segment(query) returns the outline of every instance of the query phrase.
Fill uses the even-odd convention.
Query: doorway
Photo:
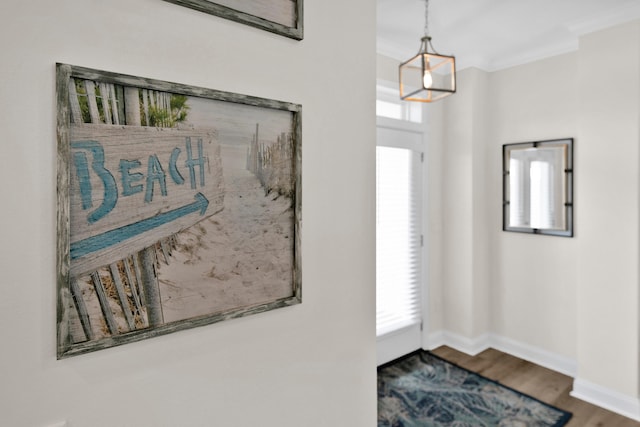
[[[376,179],[376,314],[377,358],[378,366],[422,347],[422,325],[423,241],[422,224],[423,166],[424,162],[423,143],[424,133],[415,126],[406,126],[400,121],[386,121],[379,118],[377,130]]]

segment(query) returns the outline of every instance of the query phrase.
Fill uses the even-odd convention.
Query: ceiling
[[[635,19],[640,18],[640,0],[429,0],[429,30],[434,48],[441,54],[455,55],[458,70],[469,67],[477,67],[489,72],[559,54],[577,50],[579,36]],[[377,52],[403,62],[418,52],[425,25],[425,0],[377,0]]]

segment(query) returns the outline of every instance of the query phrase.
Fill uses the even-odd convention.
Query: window
[[[414,123],[422,123],[422,103],[401,101],[397,88],[393,89],[379,84],[377,88],[376,116]]]

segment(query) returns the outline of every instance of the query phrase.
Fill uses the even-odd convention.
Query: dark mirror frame
[[[549,235],[565,237],[573,237],[574,233],[573,216],[573,207],[574,203],[573,188],[574,165],[573,162],[573,138],[559,139],[518,143],[504,144],[502,148],[503,178],[503,231],[510,231],[524,233]],[[514,226],[510,225],[510,206],[511,202],[510,175],[510,164],[511,152],[514,150],[545,148],[552,147],[564,147],[564,169],[562,173],[563,178],[564,194],[563,202],[564,228],[560,229],[556,228],[539,228],[523,226]]]

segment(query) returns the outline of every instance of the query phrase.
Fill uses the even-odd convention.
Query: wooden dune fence
[[[155,245],[81,277],[72,277],[70,281],[70,292],[81,328],[71,328],[69,340],[73,343],[95,340],[105,336],[113,336],[136,330],[163,324],[163,317],[156,271],[157,264],[161,258],[168,265],[170,255],[175,246],[175,238],[171,236],[160,241]],[[85,123],[115,125],[150,126],[161,127],[169,125],[171,95],[167,93],[78,79],[72,79],[69,89],[72,123]],[[88,302],[97,299],[101,312],[97,315]],[[169,113],[155,115],[160,118],[152,121],[153,111]]]
[[[277,137],[277,141],[271,144],[267,144],[259,142],[259,126],[257,123],[255,132],[247,152],[247,169],[253,173],[259,180],[265,190],[265,194],[276,192],[281,195],[292,197],[294,192],[293,163],[294,152],[293,137],[290,133],[283,133]]]

